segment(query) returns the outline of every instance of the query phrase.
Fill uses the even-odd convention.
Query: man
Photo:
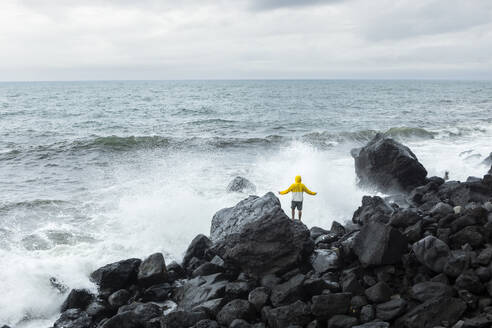
[[[295,217],[295,210],[297,207],[298,211],[299,220],[301,220],[302,214],[303,192],[305,192],[311,195],[316,195],[317,193],[309,190],[301,181],[301,176],[299,175],[295,177],[295,182],[287,189],[283,191],[279,191],[279,194],[283,195],[292,192],[292,201],[291,205],[292,213],[292,221]]]

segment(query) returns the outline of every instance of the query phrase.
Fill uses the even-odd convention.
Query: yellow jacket
[[[302,182],[301,184],[301,176],[299,175],[295,177],[295,183],[294,183],[287,189],[279,193],[283,195],[291,192],[293,193],[292,200],[295,201],[303,201],[303,192],[305,192],[311,195],[315,195],[318,193],[310,191]]]

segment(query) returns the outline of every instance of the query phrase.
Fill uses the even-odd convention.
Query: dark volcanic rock
[[[377,318],[385,321],[389,321],[403,314],[406,310],[407,302],[403,299],[394,299],[387,302],[376,305],[376,316]]]
[[[190,261],[194,258],[203,260],[207,259],[206,254],[207,250],[213,245],[209,238],[204,235],[198,234],[192,241],[188,247],[185,254],[183,258],[183,267],[188,268],[190,264]]]
[[[208,276],[194,278],[188,281],[181,287],[177,291],[175,297],[180,307],[186,310],[190,310],[199,305],[207,301],[214,299],[222,298],[224,295],[227,282],[221,273]]]
[[[407,240],[397,229],[379,222],[369,222],[364,225],[359,233],[355,238],[353,248],[360,261],[363,266],[392,264],[401,262],[402,255],[407,250]]]
[[[108,298],[108,302],[111,307],[115,309],[117,309],[122,306],[126,304],[127,304],[128,300],[130,299],[131,295],[127,290],[123,289],[121,289],[111,294]]]
[[[329,319],[327,327],[330,328],[350,328],[357,324],[358,322],[357,318],[352,317],[347,315],[335,315]]]
[[[351,328],[389,328],[390,326],[391,325],[387,322],[379,321],[373,321],[375,322],[370,322],[360,325],[354,326]]]
[[[454,295],[454,291],[452,287],[440,282],[434,282],[430,281],[428,282],[424,282],[418,283],[411,287],[410,294],[413,298],[421,302],[425,302],[426,301],[434,298],[451,297]]]
[[[149,286],[167,281],[167,272],[164,257],[161,253],[154,253],[147,258],[140,264],[137,277],[138,283],[144,286]]]
[[[303,287],[303,283],[306,279],[303,274],[298,274],[293,277],[287,281],[274,287],[270,297],[272,304],[276,307],[294,302],[296,300],[302,300],[306,297],[305,292]]]
[[[226,189],[227,192],[243,192],[252,193],[256,192],[256,186],[251,182],[247,179],[243,177],[237,176],[229,183]]]
[[[143,300],[148,301],[164,301],[168,299],[173,289],[172,285],[168,283],[162,283],[155,285],[151,286],[144,291],[142,296]]]
[[[94,296],[89,290],[85,289],[72,289],[71,291],[62,305],[60,311],[63,312],[69,309],[80,309],[85,310],[88,305],[92,302]]]
[[[136,282],[138,268],[141,262],[140,259],[133,258],[105,265],[93,272],[90,276],[91,280],[97,284],[101,290],[107,290],[111,292],[127,287]]]
[[[307,325],[311,321],[311,317],[309,305],[301,301],[297,301],[289,305],[278,307],[273,309],[266,307],[263,309],[270,328],[285,328],[296,325],[303,326]]]
[[[336,314],[347,314],[350,306],[351,294],[349,293],[334,293],[332,294],[327,294],[323,295],[313,296],[311,310],[314,315],[318,317],[324,318],[328,318]]]
[[[396,322],[396,327],[415,328],[440,326],[443,322],[447,322],[448,326],[452,326],[462,315],[466,309],[466,305],[462,300],[455,298],[435,298],[427,301],[411,310],[401,317]]]
[[[394,210],[385,200],[378,196],[363,196],[362,200],[362,204],[354,213],[352,218],[352,222],[358,224],[362,225],[368,222],[376,221],[386,223],[389,221],[390,217],[394,212]]]
[[[381,281],[380,281],[373,286],[365,290],[365,294],[368,300],[374,303],[378,303],[385,302],[389,300],[393,293],[391,289],[385,282]]]
[[[450,253],[449,247],[442,241],[432,236],[428,236],[413,244],[412,248],[418,261],[424,265],[431,270],[439,273],[443,271],[444,266]]]
[[[90,318],[87,313],[79,309],[72,308],[62,313],[60,317],[54,324],[54,328],[90,328],[92,323]]]
[[[247,300],[237,299],[224,305],[217,315],[217,319],[218,323],[224,326],[228,326],[236,319],[243,319],[247,321],[253,320],[255,316],[255,312],[251,304]]]
[[[426,184],[427,170],[420,164],[415,155],[409,148],[399,143],[392,139],[384,137],[382,134],[377,134],[366,146],[351,152],[355,160],[355,169],[360,185],[374,187],[385,193],[397,190],[409,191],[418,186]]]
[[[311,263],[314,269],[317,273],[321,274],[327,271],[339,268],[339,264],[338,255],[335,250],[323,249],[318,249],[313,252],[311,259]]]
[[[233,233],[228,235],[224,238],[217,242],[213,249],[227,264],[238,268],[243,272],[258,277],[270,273],[284,273],[306,260],[308,256],[312,251],[313,247],[312,241],[309,236],[309,231],[305,225],[298,221],[294,221],[288,218],[279,206],[274,212],[266,213],[258,220],[242,225],[239,233]],[[262,198],[271,198],[268,194]],[[255,208],[249,208],[254,212]]]
[[[251,196],[241,201],[233,207],[220,210],[213,216],[210,233],[211,239],[215,242],[226,237],[231,234],[240,232],[245,224],[260,220],[265,217],[278,216],[284,214],[278,199],[272,192],[270,192],[261,197],[255,196]]]
[[[170,328],[176,328],[191,327],[200,322],[209,319],[205,313],[200,311],[187,311],[179,310],[170,313],[162,318],[161,319],[161,327]],[[210,326],[202,326],[205,327],[214,327],[212,322]]]
[[[248,301],[255,307],[257,311],[260,311],[263,306],[267,303],[270,296],[270,289],[266,287],[257,287],[249,293],[248,297]]]

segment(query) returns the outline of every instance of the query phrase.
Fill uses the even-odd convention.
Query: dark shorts
[[[293,209],[297,208],[300,212],[302,209],[303,202],[301,201],[292,201],[291,204],[291,208]]]

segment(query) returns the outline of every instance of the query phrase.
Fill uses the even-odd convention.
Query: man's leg
[[[295,207],[292,207],[292,220],[296,219],[295,218]]]
[[[301,221],[302,214],[302,210],[300,210],[298,211],[299,219]]]

